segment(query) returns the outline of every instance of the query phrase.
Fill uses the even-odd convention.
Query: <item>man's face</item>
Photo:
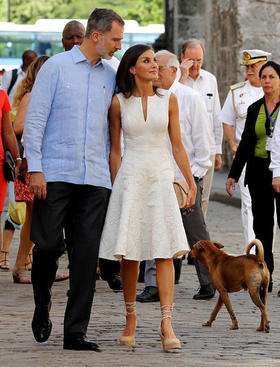
[[[245,66],[246,70],[246,77],[249,81],[251,85],[256,86],[260,86],[259,72],[264,62],[258,62],[258,63],[251,65],[247,65]]]
[[[124,28],[122,25],[115,21],[113,21],[111,30],[104,33],[99,33],[98,40],[96,45],[96,49],[100,57],[106,59],[111,59],[115,52],[121,49],[121,42],[123,38]]]
[[[62,43],[65,50],[66,51],[68,51],[72,49],[74,45],[80,45],[83,41],[85,35],[85,31],[82,25],[78,24],[73,24],[69,26],[64,30],[63,34]]]
[[[200,47],[202,46],[199,46],[195,48],[187,48],[184,53],[185,54],[181,54],[181,59],[183,60],[187,59],[193,61],[193,65],[190,67],[189,72],[189,76],[194,79],[196,79],[198,76],[200,72],[201,67],[202,67],[204,55],[203,54],[203,49]]]
[[[156,56],[156,61],[158,65],[158,79],[154,81],[154,85],[160,88],[167,89],[169,89],[173,83],[176,77],[176,72],[173,67],[169,67],[167,66],[168,60],[168,55],[163,55],[159,56]]]

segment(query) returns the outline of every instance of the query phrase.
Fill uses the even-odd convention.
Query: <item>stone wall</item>
[[[280,62],[280,0],[165,0],[166,31],[165,38],[167,48],[180,56],[180,49],[184,40],[190,38],[197,38],[204,41],[206,50],[205,58],[203,67],[207,70],[211,72],[217,77],[221,102],[223,104],[230,85],[235,83],[244,79],[244,72],[240,64],[240,51],[249,48],[259,48],[273,53],[273,60]],[[227,166],[227,160],[231,158],[225,157]]]

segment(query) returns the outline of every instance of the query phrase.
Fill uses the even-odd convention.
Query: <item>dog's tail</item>
[[[257,257],[259,262],[262,263],[264,262],[264,253],[263,246],[260,240],[256,239],[255,239],[249,243],[246,250],[246,255],[248,256],[250,253],[250,249],[255,245],[257,248],[256,254]]]

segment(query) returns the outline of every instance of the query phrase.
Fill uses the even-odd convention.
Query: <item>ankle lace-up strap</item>
[[[170,318],[171,320],[172,316],[171,315],[173,310],[174,304],[170,305],[164,305],[159,308],[161,308],[162,320],[165,319]]]
[[[126,315],[135,315],[136,313],[136,309],[135,311],[136,306],[136,302],[125,302],[126,310]]]

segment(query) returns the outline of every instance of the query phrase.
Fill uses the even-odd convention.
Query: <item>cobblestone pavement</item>
[[[229,330],[231,320],[225,308],[221,310],[216,321],[211,328],[202,327],[202,322],[207,320],[215,304],[217,297],[208,301],[194,301],[192,297],[198,285],[194,267],[184,264],[180,283],[175,288],[174,328],[182,343],[182,351],[178,354],[169,354],[163,353],[157,332],[160,320],[159,303],[137,304],[138,324],[136,334],[136,348],[130,349],[119,346],[118,339],[124,325],[124,308],[121,293],[115,293],[110,290],[106,282],[99,280],[97,286],[88,333],[88,338],[96,338],[102,348],[102,353],[89,352],[63,351],[62,346],[63,318],[66,301],[67,281],[53,284],[53,304],[51,314],[53,329],[49,342],[45,345],[38,344],[34,341],[30,326],[33,310],[32,289],[30,285],[13,285],[11,272],[0,272],[0,367],[91,367],[100,366],[125,367],[142,366],[165,367],[240,366],[257,367],[280,366],[280,330],[279,325],[280,317],[279,308],[280,298],[276,296],[280,285],[279,256],[279,233],[277,233],[278,239],[275,250],[275,265],[274,288],[268,299],[268,313],[271,324],[270,334],[255,332],[260,320],[260,312],[253,304],[247,292],[242,291],[231,295],[232,304],[239,322],[240,330]],[[239,208],[212,201],[209,206],[207,222],[213,240],[223,243],[227,252],[241,254],[244,248]],[[11,265],[13,265],[19,237],[17,232],[11,248]],[[66,270],[67,258],[63,257],[60,262],[60,271]],[[138,290],[142,291],[143,285],[138,283]]]

